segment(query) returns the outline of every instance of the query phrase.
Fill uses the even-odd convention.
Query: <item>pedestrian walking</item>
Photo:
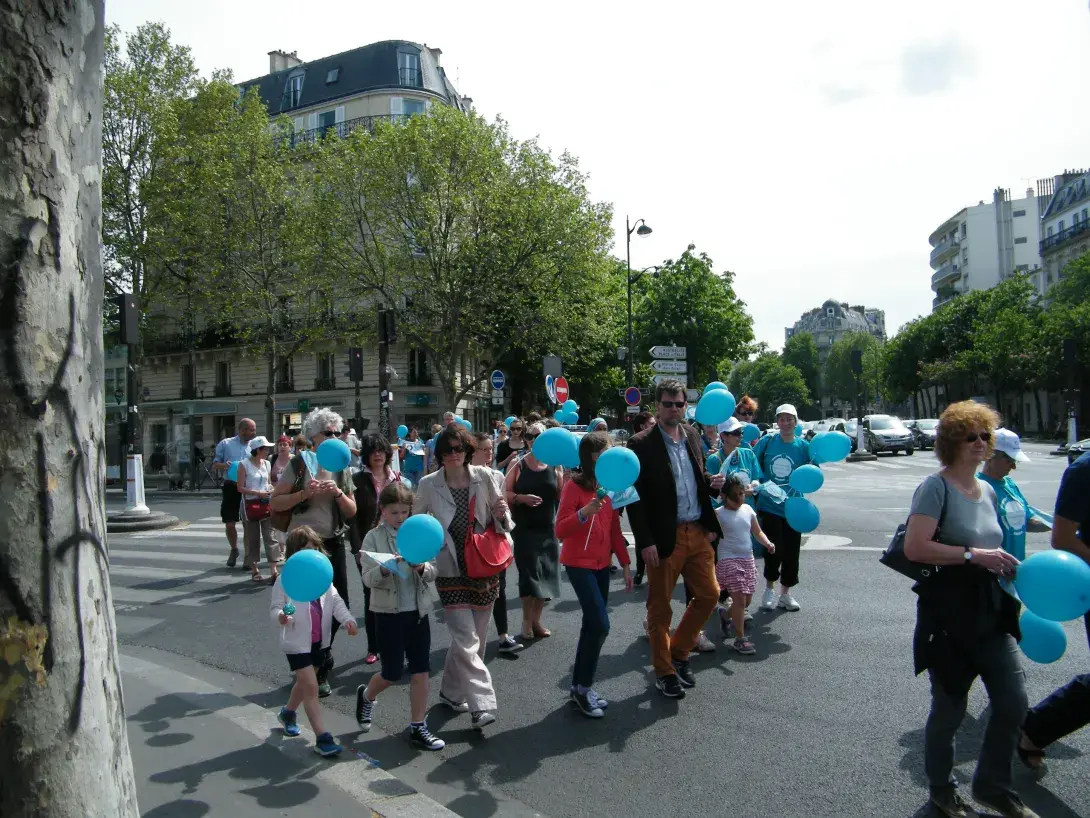
[[[756,422],[759,405],[757,401],[747,394],[737,401],[734,416],[743,424]],[[756,437],[748,444],[750,448],[754,447],[760,438]]]
[[[682,423],[687,403],[683,384],[668,378],[656,387],[657,424],[632,438],[628,447],[638,456],[641,468],[635,487],[641,499],[628,507],[637,550],[642,551],[649,581],[648,604],[648,628],[657,687],[666,697],[684,698],[686,688],[693,688],[696,682],[688,657],[707,618],[715,608],[720,591],[715,576],[715,543],[719,527],[711,502],[713,493],[717,496],[726,478],[705,473],[699,437],[694,429]],[[678,576],[685,578],[693,593],[675,632],[671,635],[671,598]]]
[[[239,464],[237,485],[242,498],[242,509],[245,555],[245,561],[251,566],[253,582],[265,582],[260,570],[260,550],[263,541],[273,583],[278,576],[278,566],[281,561],[279,544],[273,539],[270,515],[270,500],[272,492],[271,471],[267,458],[272,448],[271,444],[264,436],[257,436],[249,442],[250,458]]]
[[[558,467],[549,466],[535,458],[531,447],[527,454],[509,468],[505,482],[505,497],[512,510],[515,527],[513,532],[515,565],[518,571],[519,595],[522,602],[523,616],[521,638],[526,640],[551,637],[551,631],[542,624],[541,618],[546,604],[560,596],[559,561],[560,546],[555,531],[555,522],[563,480],[563,471]],[[525,431],[524,439],[528,448],[544,430],[540,424],[534,424]]]
[[[436,439],[436,456],[443,465],[439,471],[422,479],[413,502],[413,514],[429,513],[440,522],[445,533],[444,547],[436,559],[436,584],[450,637],[439,701],[458,713],[471,712],[473,729],[482,730],[496,719],[497,701],[491,675],[483,660],[489,618],[499,591],[499,577],[476,578],[468,576],[465,554],[469,532],[480,534],[489,529],[506,533],[513,527],[507,504],[485,468],[470,465],[471,446],[468,432],[461,425],[453,424],[446,427]]]
[[[437,470],[440,466],[435,456],[435,446],[437,438],[443,427],[438,424],[433,424],[431,428],[431,437],[425,443],[425,474],[430,474]]]
[[[746,502],[750,484],[740,471],[728,475],[722,491],[723,504],[716,512],[722,534],[717,550],[716,578],[721,590],[719,612],[724,638],[728,638],[727,621],[732,625],[735,638],[732,644],[734,650],[745,655],[756,654],[756,649],[745,633],[746,615],[756,587],[756,568],[752,543],[754,539],[764,547],[768,553],[774,553],[776,549],[761,528],[754,508]]]
[[[1019,561],[1002,549],[1003,537],[994,489],[975,474],[992,453],[998,416],[991,408],[970,400],[951,404],[941,415],[934,450],[943,468],[923,480],[913,497],[905,535],[904,554],[912,561],[945,567],[913,588],[919,597],[914,642],[914,664],[917,675],[927,669],[931,685],[931,703],[924,734],[924,764],[933,806],[944,815],[958,817],[975,815],[958,793],[952,773],[955,759],[954,738],[966,712],[969,689],[979,675],[989,696],[990,712],[972,782],[973,798],[1006,818],[1034,818],[1012,789],[1012,761],[1027,708],[1025,677],[1019,658],[1019,603],[1000,588],[999,576],[1012,577]]]
[[[760,607],[764,610],[781,609],[792,612],[800,611],[800,606],[792,591],[799,583],[801,534],[788,523],[782,495],[777,499],[768,492],[761,491],[757,504],[760,526],[777,548],[774,553],[765,554],[763,572],[766,586]],[[797,411],[792,404],[781,404],[775,412],[779,434],[763,436],[753,450],[762,474],[787,494],[795,493],[789,486],[790,476],[796,468],[810,463],[809,442],[795,436],[795,430],[798,424]],[[777,596],[775,586],[778,579],[781,593]]]
[[[414,425],[409,430],[406,439],[401,442],[400,449],[403,476],[410,481],[411,486],[415,489],[424,473],[424,445],[420,438],[419,428]]]
[[[1025,559],[1025,543],[1027,531],[1042,532],[1051,530],[1051,526],[1041,518],[1038,510],[1029,504],[1010,474],[1016,469],[1019,462],[1028,462],[1029,458],[1022,449],[1018,435],[1007,429],[997,429],[995,433],[994,453],[984,464],[978,477],[992,487],[997,496],[998,521],[1004,533],[1003,549],[1020,561]]]
[[[311,527],[323,541],[323,550],[329,555],[333,569],[333,584],[345,605],[350,607],[344,537],[350,520],[357,514],[352,482],[348,469],[335,473],[328,472],[319,464],[315,451],[306,448],[289,462],[273,490],[271,507],[274,514],[291,514],[285,530],[289,533],[302,526]],[[303,421],[303,433],[314,449],[330,438],[337,437],[344,423],[341,416],[327,407],[313,409]],[[326,664],[319,668],[317,676],[320,697],[330,695],[328,676],[334,665],[334,658],[330,650]],[[338,620],[333,621],[330,642],[331,647],[339,626]]]
[[[621,531],[619,512],[613,508],[609,498],[598,496],[594,467],[599,456],[610,447],[611,442],[607,432],[590,432],[579,443],[580,470],[563,488],[556,523],[556,535],[562,540],[561,561],[582,610],[582,622],[576,650],[569,696],[583,714],[592,718],[601,718],[609,703],[592,688],[601,650],[610,629],[608,602],[612,557],[616,556],[623,569],[626,590],[631,591],[633,587],[627,544]]]
[[[248,444],[256,435],[256,424],[252,419],[244,418],[238,423],[238,434],[232,437],[223,439],[216,445],[212,466],[213,470],[224,477],[232,464],[246,460],[250,455]],[[238,554],[238,535],[236,526],[240,519],[241,494],[239,493],[237,481],[224,479],[222,484],[220,514],[230,548],[227,567],[232,568],[237,564]],[[244,559],[243,569],[249,568]]]
[[[507,602],[507,570],[499,574],[499,592],[493,607],[493,617],[498,635],[498,652],[507,655],[512,655],[524,649],[524,645],[509,634]],[[494,461],[494,446],[492,438],[484,432],[478,432],[471,435],[473,450],[471,465],[489,469],[498,494],[503,494],[504,474],[491,466]]]
[[[407,662],[410,677],[410,710],[409,739],[414,744],[430,751],[442,750],[446,743],[431,733],[425,721],[429,684],[431,639],[430,632],[430,610],[437,597],[433,585],[436,574],[435,563],[408,564],[401,557],[396,542],[398,530],[411,513],[413,491],[401,483],[392,483],[383,489],[378,500],[382,521],[366,535],[363,545],[365,569],[362,573],[363,583],[371,590],[368,610],[373,616],[381,664],[381,671],[373,675],[367,685],[360,685],[356,692],[356,719],[363,732],[371,730],[376,699],[386,689],[400,680]],[[397,559],[394,564],[378,562],[373,555],[394,555]]]
[[[501,471],[505,471],[515,462],[529,451],[529,447],[524,437],[527,427],[527,423],[520,419],[515,419],[510,426],[510,435],[508,439],[498,444],[496,455],[497,466]]]
[[[270,482],[275,485],[284,469],[290,461],[293,454],[292,449],[292,439],[283,433],[277,440],[276,450],[269,462],[270,464]]]
[[[345,603],[333,585],[318,599],[311,602],[295,602],[286,595],[278,577],[272,590],[270,609],[271,618],[280,631],[280,645],[296,678],[287,703],[278,713],[278,719],[288,737],[298,736],[301,732],[297,719],[297,711],[302,704],[316,737],[315,752],[325,757],[338,755],[343,748],[325,728],[319,698],[317,672],[328,660],[334,622],[344,625],[350,636],[357,634],[357,626]],[[287,557],[305,549],[314,549],[323,553],[323,538],[310,527],[305,525],[295,528],[287,538]]]
[[[1018,751],[1023,763],[1035,770],[1043,768],[1046,748],[1056,741],[1090,724],[1090,672],[1075,676],[1067,685],[1058,689],[1030,710],[1023,726]],[[1057,495],[1051,544],[1053,548],[1070,552],[1090,564],[1090,453],[1079,456],[1065,471]],[[1090,611],[1083,617],[1089,643],[1090,641]]]

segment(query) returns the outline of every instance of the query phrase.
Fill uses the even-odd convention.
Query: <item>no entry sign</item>
[[[554,390],[555,388],[556,403],[562,405],[569,397],[569,387],[565,378],[561,377],[555,379]]]

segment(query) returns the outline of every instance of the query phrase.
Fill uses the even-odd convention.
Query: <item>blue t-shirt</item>
[[[741,471],[746,472],[749,476],[749,482],[756,480],[760,481],[765,479],[753,450],[747,446],[741,445],[727,457],[727,463],[724,469],[722,451],[712,455],[707,459],[706,469],[711,474],[725,473],[729,475]],[[722,500],[714,497],[713,502],[714,509],[722,506]],[[746,502],[750,505],[756,507],[755,497],[747,497]]]
[[[994,488],[997,500],[997,513],[998,521],[1003,532],[1002,548],[1020,561],[1025,560],[1025,547],[1028,519],[1037,516],[1036,510],[1027,501],[1013,480],[1008,476],[1001,481],[996,480],[982,473],[976,476]]]
[[[790,443],[785,443],[779,434],[772,436],[767,436],[761,439],[754,451],[758,463],[764,478],[778,485],[790,496],[800,496],[789,485],[790,476],[796,468],[810,463],[809,442],[797,437]],[[785,517],[785,504],[772,501],[765,493],[761,491],[757,505],[758,511],[771,513]]]
[[[1090,451],[1079,457],[1064,472],[1057,497],[1055,509],[1055,514],[1076,523],[1078,527],[1078,535],[1083,543],[1090,545]]]

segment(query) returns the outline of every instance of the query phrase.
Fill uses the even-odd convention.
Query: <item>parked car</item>
[[[914,445],[921,450],[930,449],[934,449],[935,438],[937,431],[938,419],[917,419],[905,424],[912,434]]]
[[[797,433],[805,440],[809,441],[815,433],[814,430],[815,422],[805,421],[799,421],[797,425]]]
[[[864,439],[867,450],[875,454],[886,451],[896,454],[902,450],[909,455],[914,454],[914,444],[912,434],[898,417],[887,415],[871,415],[863,418]]]
[[[1073,444],[1067,448],[1067,458],[1069,464],[1073,463],[1076,459],[1086,452],[1090,450],[1090,438],[1086,438]]]

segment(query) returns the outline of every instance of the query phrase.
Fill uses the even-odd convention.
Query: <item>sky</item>
[[[449,2],[304,4],[294,0],[106,0],[106,20],[129,32],[145,21],[164,21],[176,42],[189,45],[202,75],[227,67],[238,81],[268,74],[268,51],[281,48],[307,61],[386,39],[408,40],[443,49],[442,66],[485,117],[503,116],[515,138],[535,138],[556,154],[566,149],[578,158],[594,199],[613,204],[616,256],[625,255],[625,217],[644,218],[654,231],[646,237],[631,236],[634,270],[679,256],[691,242],[713,259],[717,271],[734,271],[736,291],[753,317],[756,339],[781,348],[786,327],[828,298],[885,309],[888,332],[931,309],[928,235],[947,217],[1005,187],[1018,199],[1037,179],[1090,165],[1090,108],[1084,104],[1090,68],[1090,11],[1085,0],[918,0],[912,3],[801,0],[692,2]]]

